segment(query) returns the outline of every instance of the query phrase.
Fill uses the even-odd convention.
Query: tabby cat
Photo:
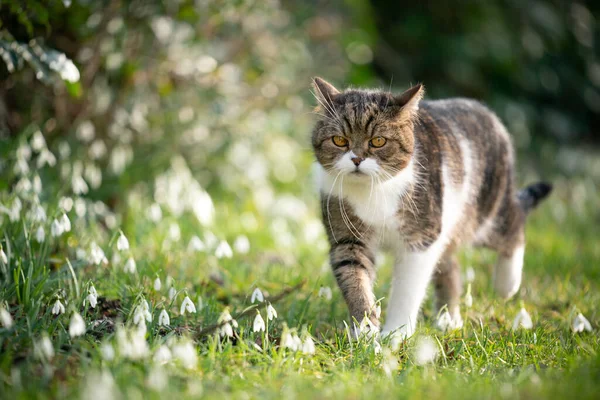
[[[525,242],[524,231],[526,216],[551,190],[551,185],[540,182],[519,191],[515,188],[513,148],[506,128],[494,113],[477,101],[460,98],[422,102],[424,91],[423,85],[417,85],[396,96],[384,91],[349,89],[341,92],[321,78],[315,78],[313,83],[318,104],[316,112],[319,116],[312,135],[312,143],[317,162],[323,221],[330,243],[330,264],[353,319],[359,322],[366,318],[370,326],[379,328],[379,314],[373,289],[376,274],[375,253],[382,248],[395,254],[395,263],[383,334],[398,333],[406,337],[414,334],[418,314],[430,280],[434,281],[437,308],[447,307],[454,328],[463,326],[459,306],[461,292],[460,270],[455,255],[458,248],[465,245],[485,246],[498,252],[498,259],[494,274],[494,286],[500,297],[509,298],[516,293],[521,283]]]

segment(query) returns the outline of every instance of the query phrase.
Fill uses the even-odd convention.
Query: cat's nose
[[[351,160],[354,164],[354,165],[358,167],[363,160],[364,162],[364,158],[360,157],[352,157]]]

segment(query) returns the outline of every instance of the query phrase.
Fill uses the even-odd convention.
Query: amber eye
[[[348,140],[345,138],[341,136],[334,136],[332,139],[333,143],[337,146],[340,147],[344,147],[348,145]]]
[[[375,137],[369,141],[369,143],[371,147],[379,148],[385,145],[387,140],[385,138],[381,137]]]

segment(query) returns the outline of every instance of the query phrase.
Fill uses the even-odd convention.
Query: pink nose
[[[354,164],[354,165],[358,167],[363,160],[364,162],[364,158],[360,157],[355,157],[351,158],[351,159]]]

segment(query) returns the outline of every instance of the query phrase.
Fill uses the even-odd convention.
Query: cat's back
[[[510,138],[506,129],[496,114],[483,103],[473,99],[459,97],[446,99],[423,101],[420,104],[418,129],[423,128],[429,131],[433,130],[442,135],[461,136],[476,143],[495,143],[510,146]]]

